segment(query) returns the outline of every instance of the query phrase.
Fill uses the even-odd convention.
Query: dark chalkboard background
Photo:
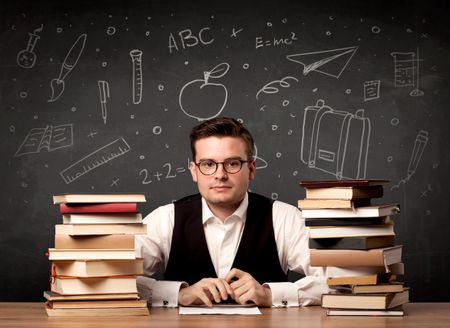
[[[62,221],[50,197],[58,193],[145,192],[149,202],[140,208],[144,214],[159,206],[196,190],[187,170],[189,156],[188,133],[199,119],[220,115],[240,118],[256,138],[258,172],[252,190],[295,205],[305,195],[298,182],[305,179],[333,179],[339,176],[329,167],[331,154],[324,151],[322,164],[308,165],[308,135],[304,117],[305,109],[321,100],[334,110],[352,114],[362,108],[370,128],[368,137],[352,134],[345,150],[346,156],[358,158],[346,162],[346,177],[387,178],[393,182],[386,188],[384,202],[399,202],[403,211],[396,218],[397,243],[404,245],[405,281],[410,288],[412,301],[450,301],[448,280],[450,251],[448,147],[449,135],[449,9],[445,1],[345,2],[312,1],[204,2],[171,1],[43,2],[3,1],[0,5],[0,100],[1,130],[0,301],[41,300],[42,291],[48,289],[49,263],[44,254],[53,244],[54,225]],[[340,122],[337,116],[317,133],[322,142],[333,144],[339,136]],[[64,91],[52,102],[51,80],[64,80]],[[103,120],[99,86],[110,86]],[[37,146],[44,129],[51,140],[48,149]],[[359,160],[361,141],[368,142],[366,163],[364,150]],[[133,64],[130,53],[135,49],[142,57]],[[107,154],[112,155],[100,166],[92,164]],[[67,54],[66,74],[60,72]],[[132,73],[142,73],[142,81]],[[206,86],[204,72],[210,75]]]

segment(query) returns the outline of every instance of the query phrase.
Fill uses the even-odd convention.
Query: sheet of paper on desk
[[[218,306],[214,306],[210,308],[205,306],[193,307],[187,307],[179,306],[179,314],[187,315],[204,314],[213,314],[246,315],[255,315],[262,314],[257,306],[249,307],[240,307],[232,306],[234,307]]]

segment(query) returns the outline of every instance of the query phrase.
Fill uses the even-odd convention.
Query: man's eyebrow
[[[242,160],[242,157],[238,156],[233,156],[235,157],[229,157],[224,159],[223,161],[232,160]],[[217,162],[221,162],[222,161],[217,161],[213,159],[209,158],[201,158],[203,159],[199,159],[198,162],[211,161]]]

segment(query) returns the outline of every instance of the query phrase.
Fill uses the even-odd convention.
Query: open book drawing
[[[27,154],[38,153],[42,150],[53,151],[57,149],[73,146],[73,124],[66,124],[57,126],[48,125],[44,128],[32,128],[14,155],[15,157]]]

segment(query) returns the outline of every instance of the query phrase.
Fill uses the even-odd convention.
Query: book
[[[355,218],[305,218],[305,226],[315,227],[316,226],[350,226],[373,225],[381,225],[387,223],[393,222],[389,216],[384,217],[373,217],[365,218],[367,217]]]
[[[57,276],[55,277],[51,277],[51,291],[64,295],[100,294],[137,293],[136,280],[136,276],[110,276],[112,277],[90,278],[66,277]]]
[[[54,241],[54,248],[61,249],[130,249],[135,248],[135,237],[131,234],[127,235],[123,234],[101,235],[88,235],[74,236],[63,234],[55,234]]]
[[[403,306],[399,306],[388,310],[375,310],[353,309],[332,309],[328,308],[326,312],[328,316],[404,316],[404,311],[402,307]]]
[[[52,268],[51,270],[53,275],[62,276],[85,277],[101,277],[121,275],[143,275],[143,259],[137,259],[133,260],[56,260],[52,262]]]
[[[337,199],[311,199],[305,198],[307,199],[298,200],[298,207],[302,209],[333,209],[337,208],[344,209],[352,209],[356,207],[370,206],[370,199],[359,199],[355,200]]]
[[[329,286],[350,285],[374,285],[389,281],[392,279],[396,279],[396,275],[388,273],[377,273],[379,274],[361,275],[340,276],[328,277],[327,279],[327,283]]]
[[[306,199],[340,199],[347,200],[379,198],[383,197],[383,187],[380,185],[376,185],[374,186],[369,186],[353,187],[349,186],[345,187],[327,187],[323,188],[319,187],[313,188],[306,188]]]
[[[349,267],[327,266],[326,269],[326,278],[335,278],[357,276],[361,276],[377,274],[381,274],[404,275],[404,264],[400,262],[398,263],[394,263],[387,266],[357,266]]]
[[[60,214],[75,213],[133,213],[137,212],[137,203],[133,203],[94,203],[90,204],[80,203],[59,203]]]
[[[44,298],[49,301],[71,301],[94,300],[122,300],[133,299],[135,300],[140,299],[138,293],[133,293],[111,294],[107,294],[75,295],[62,295],[58,293],[51,291],[46,290],[43,294]]]
[[[343,217],[341,218],[364,217],[379,217],[392,215],[400,213],[400,208],[398,204],[385,204],[381,205],[374,205],[362,207],[358,207],[353,209],[302,209],[302,217],[307,218],[336,218]]]
[[[150,314],[147,307],[114,308],[91,308],[63,309],[56,309],[49,307],[47,304],[45,307],[47,315],[50,317],[62,317],[69,316],[67,317],[80,316],[104,316],[108,317],[115,316],[145,316]]]
[[[65,124],[56,126],[46,125],[45,128],[32,128],[27,135],[15,154],[14,157],[32,153],[38,153],[43,150],[52,151],[63,148],[72,146],[73,142],[73,124]]]
[[[147,231],[147,226],[143,224],[83,224],[56,224],[55,227],[55,234],[63,234],[75,236],[82,235],[98,235],[121,234],[145,234]]]
[[[145,194],[139,194],[125,193],[123,194],[62,194],[53,196],[53,200],[54,204],[67,203],[115,203],[119,202],[124,203],[128,202],[137,203],[142,202],[146,202]]]
[[[331,249],[310,249],[310,266],[336,266],[341,267],[364,266],[387,266],[391,264],[401,262],[402,252],[402,245],[397,245],[392,247],[372,249],[370,250],[353,250]]]
[[[409,302],[409,293],[408,289],[404,289],[402,292],[396,293],[365,294],[352,294],[330,293],[322,295],[322,307],[327,308],[352,309],[364,309],[383,310],[393,308]]]
[[[138,308],[147,307],[147,300],[85,300],[83,301],[47,301],[47,305],[51,308],[56,309],[78,309],[101,308]]]
[[[399,282],[393,282],[389,283],[383,283],[372,285],[352,285],[351,288],[351,292],[354,294],[364,294],[379,293],[383,293],[402,292],[404,288],[403,283]]]
[[[389,180],[379,179],[358,179],[354,180],[350,179],[344,180],[305,180],[300,182],[300,186],[305,188],[320,187],[324,188],[325,187],[344,187],[369,186],[389,184]]]
[[[123,224],[138,223],[142,223],[142,215],[139,213],[76,213],[70,213],[68,214],[63,214],[63,224]]]
[[[309,239],[309,249],[358,249],[363,250],[393,246],[395,245],[394,238],[396,237],[392,236],[373,236],[369,237],[365,236],[361,237],[335,238],[323,238]]]
[[[64,249],[48,248],[49,260],[94,260],[92,259],[101,260],[126,259],[136,259],[135,249]]]
[[[309,238],[333,238],[356,237],[381,236],[395,236],[394,228],[394,224],[384,224],[382,225],[377,225],[355,226],[312,226],[308,227],[309,231]]]

